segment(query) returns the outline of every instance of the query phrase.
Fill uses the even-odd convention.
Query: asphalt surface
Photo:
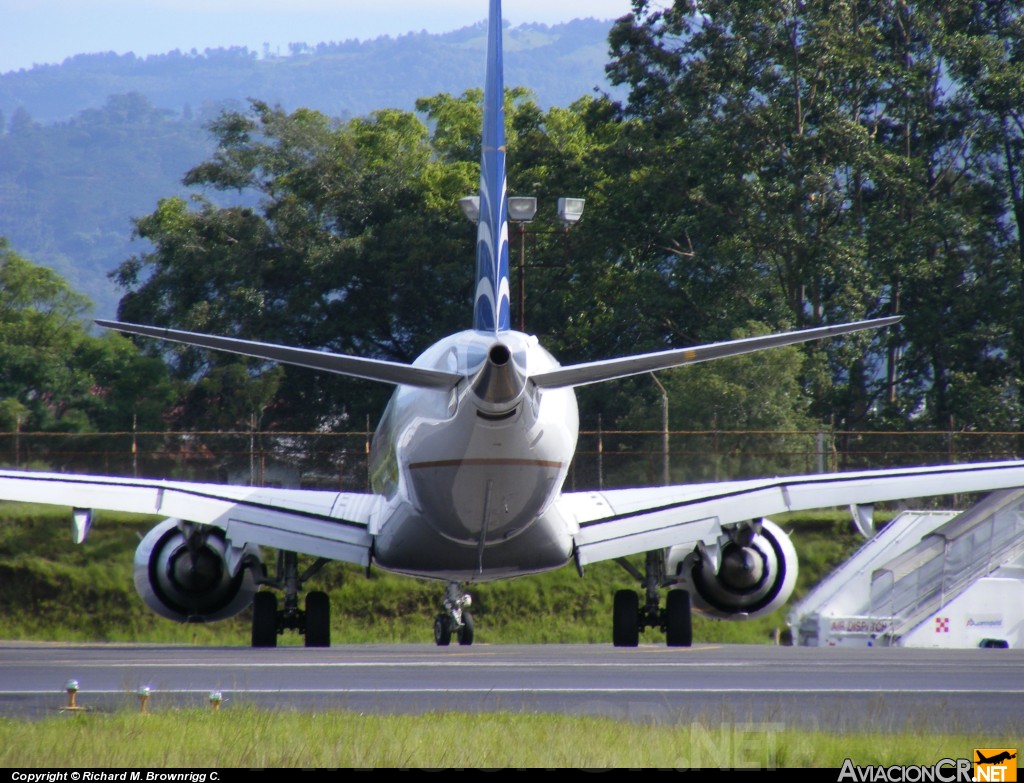
[[[477,646],[440,648],[429,645],[355,645],[316,649],[293,647],[266,649],[0,642],[0,716],[35,718],[56,714],[69,703],[63,687],[70,678],[78,681],[77,705],[92,710],[138,709],[140,687],[150,688],[148,709],[207,705],[211,691],[220,691],[225,711],[243,705],[302,711],[345,710],[385,713],[423,713],[442,710],[536,712],[608,716],[625,720],[679,723],[752,723],[837,730],[936,730],[971,733],[1000,731],[1024,734],[1024,650],[822,649],[734,645],[699,645],[686,649],[650,645],[628,650],[604,645]]]

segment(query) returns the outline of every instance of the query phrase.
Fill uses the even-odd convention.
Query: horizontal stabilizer
[[[572,365],[530,376],[532,383],[541,388],[574,387],[664,369],[840,335],[861,330],[878,328],[897,323],[902,317],[896,316],[776,334],[747,338],[725,342]]]
[[[441,390],[453,389],[462,379],[461,375],[389,361],[362,358],[326,352],[157,327],[102,320],[95,320],[99,326],[137,335],[166,340],[204,348],[212,349],[374,381]]]

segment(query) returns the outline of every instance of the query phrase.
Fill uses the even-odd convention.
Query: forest
[[[675,430],[1020,430],[1024,424],[1024,192],[1024,21],[1020,2],[782,2],[722,0],[659,5],[640,0],[610,31],[608,77],[626,96],[585,95],[568,106],[543,108],[523,87],[507,89],[509,193],[538,197],[537,220],[512,227],[513,292],[521,253],[525,275],[525,327],[564,363],[894,314],[904,316],[897,327],[772,353],[661,373]],[[169,194],[133,225],[151,249],[127,257],[114,272],[123,320],[409,362],[438,337],[469,326],[475,232],[456,202],[477,189],[481,93],[472,89],[420,98],[414,110],[388,109],[343,120],[306,107],[289,110],[259,99],[220,113],[209,124],[216,148],[184,175],[185,194]],[[211,430],[331,430],[378,416],[391,389],[235,357],[91,334],[80,295],[6,246],[1,249],[0,429],[102,431],[143,415],[151,428]],[[647,376],[579,391],[583,426],[649,430],[660,425],[660,389]],[[568,230],[555,218],[554,205],[562,195],[587,199],[583,220]]]

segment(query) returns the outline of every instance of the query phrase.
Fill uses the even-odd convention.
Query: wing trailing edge
[[[21,502],[52,504],[74,503],[74,515],[80,519],[92,509],[160,515],[225,529],[229,541],[238,548],[248,544],[266,546],[363,565],[369,565],[372,536],[368,529],[372,518],[379,513],[382,497],[370,494],[292,489],[267,488],[103,476],[0,470],[0,497]],[[76,527],[75,540],[81,544],[87,531]]]
[[[578,562],[582,565],[672,546],[714,541],[724,526],[780,513],[973,492],[986,492],[1024,486],[1024,460],[987,463],[973,463],[730,481],[718,483],[569,493],[562,493],[557,502],[560,511],[580,526],[575,538]]]
[[[539,388],[553,388],[574,387],[700,362],[733,356],[845,334],[862,330],[879,328],[900,322],[902,316],[889,317],[748,338],[712,344],[571,365],[531,376],[532,383]]]

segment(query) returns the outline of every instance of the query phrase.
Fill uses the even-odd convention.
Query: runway
[[[820,649],[735,645],[698,645],[688,649],[648,646],[621,650],[605,645],[478,646],[437,648],[432,645],[354,645],[308,650],[297,646],[268,649],[0,642],[0,716],[34,718],[56,714],[68,702],[63,686],[69,678],[79,681],[77,704],[91,710],[138,709],[138,688],[150,687],[150,710],[207,705],[210,691],[221,691],[225,711],[244,705],[303,711],[344,710],[381,713],[424,713],[434,711],[551,712],[666,723],[753,723],[835,730],[885,729],[1024,733],[1024,650]]]

